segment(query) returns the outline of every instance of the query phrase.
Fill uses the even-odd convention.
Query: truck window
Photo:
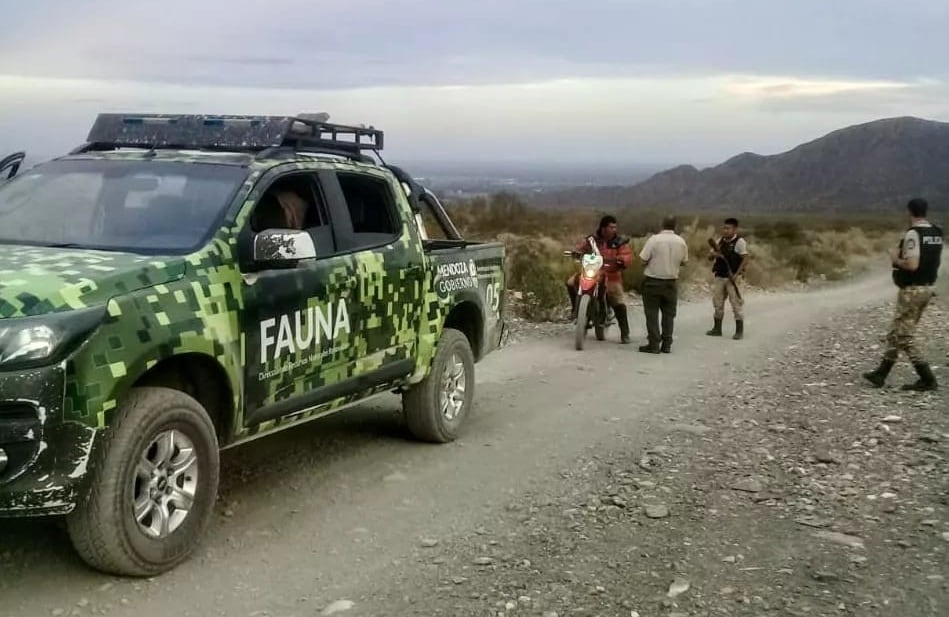
[[[439,221],[429,204],[422,200],[419,200],[422,218],[426,233],[429,239],[436,240],[446,240],[450,237],[446,229]]]
[[[186,162],[103,159],[99,160],[57,160],[38,166],[0,185],[0,244],[21,244],[47,246],[67,244],[81,248],[139,252],[144,254],[189,252],[200,246],[211,234],[247,173],[235,165],[191,165]]]
[[[337,176],[345,198],[352,224],[357,249],[383,245],[395,240],[401,234],[401,222],[398,216],[389,183],[364,174],[339,172]]]
[[[321,257],[333,255],[336,251],[335,244],[325,201],[316,176],[311,173],[296,173],[278,178],[269,186],[260,199],[251,216],[250,227],[256,233],[269,229],[293,229],[306,230],[313,239],[317,254]]]

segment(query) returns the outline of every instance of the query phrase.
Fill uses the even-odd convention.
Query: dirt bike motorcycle
[[[588,236],[587,241],[590,247],[590,252],[580,252],[573,250],[564,251],[564,255],[579,260],[580,268],[578,279],[576,320],[574,333],[575,337],[575,347],[578,351],[583,349],[588,329],[593,329],[597,340],[601,341],[605,340],[606,329],[615,323],[613,312],[607,302],[604,266],[604,259],[593,236]],[[623,239],[622,244],[629,241]]]

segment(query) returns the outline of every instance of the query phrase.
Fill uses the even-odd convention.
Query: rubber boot
[[[736,329],[735,333],[733,337],[734,340],[742,340],[744,331],[743,324],[743,320],[736,320]]]
[[[626,305],[620,305],[612,307],[620,330],[622,344],[629,344],[630,340],[630,333],[627,309]]]
[[[578,294],[577,289],[570,285],[565,285],[567,289],[568,294],[571,304],[571,322],[575,322],[577,318],[578,304]]]
[[[879,388],[884,386],[887,377],[895,363],[895,361],[884,358],[881,362],[878,368],[871,372],[863,373],[863,377],[876,387]]]
[[[723,320],[720,318],[714,318],[714,324],[713,328],[706,333],[707,335],[712,336],[722,336],[722,324]]]
[[[937,382],[928,363],[922,362],[913,364],[919,378],[915,383],[903,385],[901,389],[908,391],[932,391],[937,389]]]

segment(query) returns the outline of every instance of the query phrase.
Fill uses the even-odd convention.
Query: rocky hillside
[[[701,170],[685,165],[662,172],[635,186],[577,190],[539,197],[547,205],[594,204],[602,208],[669,208],[694,210],[726,210],[748,213],[778,210],[804,212],[868,212],[888,210],[912,196],[921,195],[936,203],[949,199],[949,124],[910,117],[879,120],[841,129],[781,154],[766,156],[750,153],[740,154],[717,166]]]

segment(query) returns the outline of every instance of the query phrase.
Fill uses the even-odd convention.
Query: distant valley
[[[749,152],[739,154],[722,163],[701,169],[687,164],[668,168],[658,165],[595,164],[591,163],[463,162],[394,160],[449,201],[505,191],[519,194],[531,205],[548,208],[571,208],[675,210],[680,212],[723,211],[738,213],[793,213],[866,214],[892,212],[913,195],[926,197],[933,205],[949,204],[949,123],[911,117],[896,117],[842,128],[779,154],[765,156]],[[29,152],[22,170],[50,158]]]
[[[399,161],[398,164],[408,170],[424,184],[447,199],[471,197],[505,191],[527,195],[544,195],[576,188],[605,187],[620,185],[628,186],[647,179],[663,169],[663,165],[599,165],[588,163],[556,164],[545,163],[463,162]]]

